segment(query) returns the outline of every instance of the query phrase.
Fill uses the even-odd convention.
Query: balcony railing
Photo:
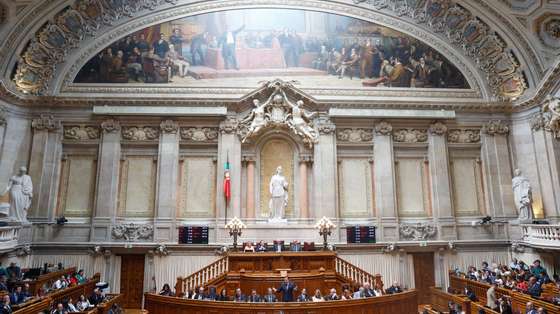
[[[13,248],[17,246],[18,244],[18,240],[21,227],[22,226],[7,226],[3,227],[0,227],[0,250],[4,250]]]
[[[529,225],[522,225],[523,237],[523,242],[531,245],[538,246],[545,246],[549,248],[555,248],[560,249],[560,225],[536,225],[533,224]]]

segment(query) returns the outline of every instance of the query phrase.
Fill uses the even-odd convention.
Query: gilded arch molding
[[[475,91],[484,99],[508,100],[522,95],[526,89],[525,81],[519,70],[520,62],[511,54],[511,50],[499,36],[467,10],[446,0],[409,1],[389,0],[352,0],[329,1],[307,0],[227,0],[193,3],[187,0],[139,0],[133,5],[126,5],[127,1],[121,0],[74,0],[72,5],[59,12],[42,28],[37,31],[27,47],[19,54],[23,61],[19,64],[15,80],[15,88],[20,92],[29,94],[56,95],[69,85],[80,68],[87,60],[106,45],[122,36],[152,24],[196,14],[234,8],[262,7],[267,6],[309,9],[351,16],[396,29],[426,42],[447,56],[449,60],[459,68]],[[434,2],[447,3],[447,9],[454,8],[466,16],[463,26],[474,25],[475,31],[479,32],[474,41],[466,42],[459,31],[452,34],[444,34],[433,29],[435,21],[418,19],[418,14],[428,14],[427,5]],[[411,10],[411,3],[424,3],[424,7]],[[490,53],[484,58],[480,58],[481,50]],[[448,16],[447,12],[437,17],[443,18]],[[367,3],[359,7],[354,4],[363,2]],[[53,43],[61,43],[59,50]]]

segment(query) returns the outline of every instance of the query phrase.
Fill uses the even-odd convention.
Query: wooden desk
[[[76,267],[72,267],[70,268],[64,269],[49,273],[41,275],[35,280],[26,280],[22,281],[14,282],[14,286],[22,286],[27,283],[29,284],[30,288],[30,293],[33,295],[37,295],[42,287],[46,284],[50,289],[53,283],[63,275],[67,275],[76,273]]]
[[[195,314],[211,313],[216,314],[259,314],[264,313],[269,314],[282,312],[287,314],[304,313],[354,314],[358,313],[365,314],[412,314],[418,312],[417,295],[416,289],[402,293],[364,299],[319,302],[295,303],[245,303],[189,300],[180,298],[161,296],[149,293],[145,294],[145,307],[150,313],[167,314],[180,314],[184,313]]]
[[[231,253],[228,255],[229,259],[228,271],[233,272],[270,272],[282,269],[290,269],[289,275],[300,272],[316,272],[335,271],[335,265],[336,253],[330,251],[326,252],[318,251],[312,252],[272,252],[250,253]]]
[[[124,298],[124,294],[106,294],[107,300],[103,302],[97,306],[98,312],[100,314],[107,314],[111,308],[115,303],[118,304],[122,302]]]
[[[471,301],[467,297],[463,295],[456,295],[445,292],[440,289],[441,288],[431,287],[430,292],[431,302],[432,308],[438,311],[444,312],[448,311],[448,306],[449,300],[456,304],[461,305],[462,309],[467,313],[470,313],[470,305]]]
[[[41,313],[46,310],[50,310],[52,300],[50,298],[46,297],[46,298],[34,300],[33,302],[20,309],[13,311],[13,314],[34,314]]]

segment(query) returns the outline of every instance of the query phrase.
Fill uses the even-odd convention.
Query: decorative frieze
[[[453,129],[449,131],[448,136],[448,142],[451,143],[462,143],[460,144],[469,143],[479,143],[480,141],[480,130],[478,129]]]
[[[150,239],[153,235],[153,226],[149,224],[142,224],[126,223],[121,224],[117,224],[112,226],[112,231],[111,231],[113,239],[123,239],[126,241],[134,241],[144,239]]]
[[[437,228],[434,224],[426,223],[422,223],[406,224],[404,223],[399,225],[399,232],[402,238],[417,241],[422,241],[427,240],[433,237],[437,234]]]
[[[225,120],[220,123],[219,128],[219,132],[223,134],[231,134],[235,132],[237,130],[238,126],[238,122],[237,118],[232,116],[228,116]]]
[[[393,139],[395,142],[406,143],[422,143],[427,142],[428,137],[427,130],[423,129],[413,129],[409,128],[407,129],[399,129],[395,131],[393,135]]]
[[[122,138],[126,140],[133,141],[147,141],[154,140],[158,139],[159,135],[159,131],[157,127],[151,126],[138,127],[134,126],[130,127],[126,126],[128,127],[123,127],[122,132]]]
[[[484,125],[482,129],[482,131],[484,134],[492,136],[497,135],[508,135],[509,131],[509,126],[504,122],[500,120],[491,120],[491,121]]]
[[[442,136],[446,134],[448,130],[447,126],[443,123],[438,121],[429,126],[429,130],[428,130],[430,134],[435,135]]]
[[[160,125],[160,129],[162,133],[172,134],[176,134],[179,128],[178,123],[172,120],[164,120],[166,121],[162,121]]]
[[[121,128],[120,124],[117,120],[113,119],[109,119],[104,121],[103,121],[101,125],[101,128],[104,133],[115,133],[121,130]]]
[[[50,132],[58,130],[61,128],[61,124],[59,120],[55,119],[53,115],[41,115],[40,117],[32,120],[32,128],[37,131],[41,131],[45,130]]]
[[[217,128],[201,127],[203,128],[197,127],[189,127],[187,128],[181,128],[180,133],[181,139],[184,140],[198,142],[213,142],[217,140],[219,134]]]
[[[383,135],[388,136],[392,134],[393,128],[391,124],[385,121],[382,121],[375,125],[375,133],[379,135]]]
[[[338,131],[337,134],[337,140],[343,142],[359,143],[360,142],[371,142],[373,139],[373,130],[369,129],[359,128],[346,128]]]
[[[335,132],[336,128],[335,124],[327,117],[321,117],[317,119],[315,123],[317,127],[319,134],[323,135],[327,135],[331,134]]]
[[[92,140],[99,139],[100,133],[99,127],[95,126],[87,126],[81,125],[79,126],[64,126],[63,131],[64,139],[69,140],[79,141],[86,140]]]

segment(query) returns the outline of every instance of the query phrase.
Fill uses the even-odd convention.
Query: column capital
[[[236,117],[232,116],[227,116],[226,119],[219,124],[219,129],[220,133],[224,134],[229,134],[233,133],[237,130],[238,124],[238,120]]]
[[[36,118],[32,120],[32,128],[36,131],[45,131],[52,132],[61,129],[61,123],[59,120],[55,119],[53,115],[49,114],[43,114],[38,118]]]
[[[117,120],[113,119],[109,119],[104,121],[101,123],[101,128],[104,134],[105,133],[116,133],[121,130],[121,128],[120,124]]]
[[[313,157],[308,155],[303,155],[299,156],[299,162],[302,163],[312,163],[313,161]]]
[[[375,125],[375,133],[379,135],[389,136],[392,134],[393,128],[391,124],[385,121],[381,121]]]
[[[179,128],[178,123],[172,120],[163,120],[160,125],[160,129],[162,134],[175,134],[177,133]]]
[[[447,126],[443,123],[439,121],[437,121],[430,125],[430,126],[428,130],[431,135],[435,135],[442,136],[446,134],[448,130]]]
[[[482,128],[482,133],[483,133],[490,136],[500,135],[504,135],[504,136],[509,134],[509,126],[504,122],[500,120],[492,120],[485,124]]]
[[[327,135],[331,134],[335,132],[336,128],[335,124],[327,117],[320,117],[315,123],[317,127],[318,131],[321,135]]]
[[[247,155],[242,157],[242,162],[246,163],[255,162],[256,160],[255,156],[249,155]]]

